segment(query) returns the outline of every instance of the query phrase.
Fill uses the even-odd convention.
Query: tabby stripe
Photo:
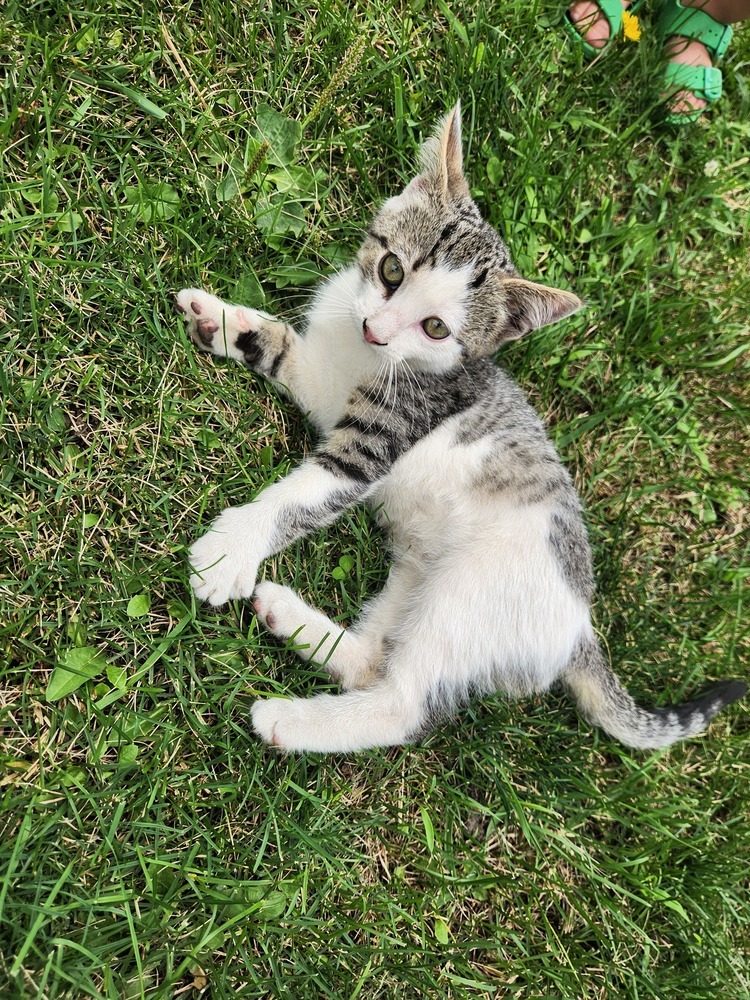
[[[348,429],[362,435],[377,435],[386,431],[386,426],[371,419],[367,420],[352,416],[353,417],[345,417],[336,424],[335,430],[344,430]]]
[[[360,465],[373,467],[376,473],[387,471],[389,464],[385,456],[388,451],[387,439],[380,437],[372,437],[365,440],[358,440],[350,444],[344,445],[337,453],[345,461],[355,462],[361,459]]]
[[[388,249],[388,242],[384,237],[373,230],[369,229],[367,234],[377,241],[384,249]]]
[[[341,475],[357,482],[368,482],[370,479],[361,467],[345,460],[339,456],[325,451],[316,453],[316,460],[328,471],[335,475]]]
[[[280,512],[276,528],[274,544],[284,548],[301,536],[309,533],[329,522],[344,509],[362,498],[362,488],[356,487],[347,489],[340,489],[333,493],[322,503],[313,507],[300,507],[289,505]]]
[[[471,202],[459,208],[458,213],[459,217],[465,222],[473,223],[474,228],[479,228],[483,221],[479,212],[475,204]]]
[[[461,235],[447,245],[443,250],[443,257],[447,258],[463,241]]]
[[[442,230],[437,240],[429,251],[415,262],[412,269],[414,270],[423,265],[425,261],[429,260],[434,263],[438,250],[446,239],[454,232],[457,225],[455,222],[450,222]]]
[[[356,445],[355,455],[360,455],[367,460],[380,471],[386,471],[389,463],[385,461],[383,453],[379,453],[369,444],[363,441],[359,441]],[[387,439],[372,440],[373,444],[380,444],[385,446],[386,454],[388,451],[388,444]]]
[[[354,439],[319,453],[322,464],[332,472],[345,475],[359,482],[374,482],[387,471],[396,459],[443,420],[475,404],[498,374],[491,362],[481,359],[439,376],[426,373],[415,374],[419,391],[411,397],[385,392],[379,380],[360,386],[354,395],[350,406],[359,416],[353,414],[342,417],[337,426],[340,431],[351,430]],[[476,417],[469,437],[474,440]]]
[[[486,266],[475,278],[471,284],[471,287],[476,289],[482,285],[486,279],[488,273],[488,269]]]
[[[275,378],[278,372],[280,367],[286,356],[288,348],[286,344],[274,357],[268,366],[268,375],[273,378]]]
[[[384,441],[386,446],[389,465],[392,465],[399,456],[402,449],[402,443],[394,437],[392,437]]]
[[[367,385],[363,388],[359,390],[359,394],[366,402],[379,405],[382,404],[385,398],[382,389],[377,383],[373,385]]]
[[[446,224],[441,233],[438,239],[438,244],[442,243],[448,236],[452,234],[458,224],[454,221],[453,221]]]

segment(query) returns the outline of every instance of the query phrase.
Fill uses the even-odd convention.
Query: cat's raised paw
[[[220,356],[226,356],[244,360],[244,354],[237,346],[237,338],[252,331],[262,317],[255,310],[227,303],[215,296],[200,289],[187,288],[182,290],[175,296],[175,305],[178,312],[186,318],[188,325],[188,332],[192,342],[202,350]]]

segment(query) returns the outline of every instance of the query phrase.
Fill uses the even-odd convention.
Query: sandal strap
[[[568,10],[566,10],[562,23],[564,29],[573,42],[580,45],[587,57],[595,58],[601,55],[610,45],[620,33],[623,23],[623,9],[621,0],[595,0],[600,12],[607,21],[609,28],[609,40],[600,48],[585,41],[585,30],[581,31],[579,26],[572,21]],[[645,0],[635,0],[628,9],[629,13],[634,14]]]
[[[623,10],[621,0],[594,0],[600,12],[605,18],[609,26],[609,41],[600,49],[587,43],[585,39],[586,28],[581,32],[581,26],[576,24],[570,19],[569,12],[565,13],[564,25],[571,38],[581,43],[585,51],[592,55],[601,53],[617,35],[621,29]],[[596,19],[596,15],[592,15],[592,21]]]
[[[731,26],[719,23],[704,11],[698,8],[683,7],[679,0],[668,0],[662,8],[658,21],[658,32],[661,37],[679,36],[700,42],[706,46],[714,61],[721,60],[729,47],[733,33]]]
[[[722,92],[722,71],[715,67],[688,66],[676,63],[670,63],[665,67],[664,82],[670,92],[688,91],[697,97],[712,103],[720,99]]]
[[[608,23],[610,31],[610,40],[614,39],[619,32],[622,24],[623,9],[621,0],[594,0],[597,4]]]

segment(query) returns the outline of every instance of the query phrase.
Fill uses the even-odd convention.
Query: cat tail
[[[748,685],[739,680],[727,679],[714,684],[694,700],[663,708],[644,708],[637,705],[612,670],[595,639],[591,637],[581,640],[560,679],[576,698],[579,710],[587,721],[604,729],[607,733],[627,746],[644,749],[665,747],[681,739],[697,735],[706,729],[711,719],[727,705],[743,697],[748,692]]]

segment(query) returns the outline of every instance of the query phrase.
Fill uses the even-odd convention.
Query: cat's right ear
[[[499,328],[498,343],[519,338],[532,331],[561,320],[580,309],[584,304],[577,296],[570,292],[555,288],[538,284],[519,277],[500,279],[501,302],[504,315],[498,318]]]
[[[457,103],[454,107],[441,121],[434,135],[424,143],[421,152],[421,172],[408,186],[405,192],[414,191],[437,190],[446,203],[470,197],[470,189],[463,172],[462,137],[460,103]]]

